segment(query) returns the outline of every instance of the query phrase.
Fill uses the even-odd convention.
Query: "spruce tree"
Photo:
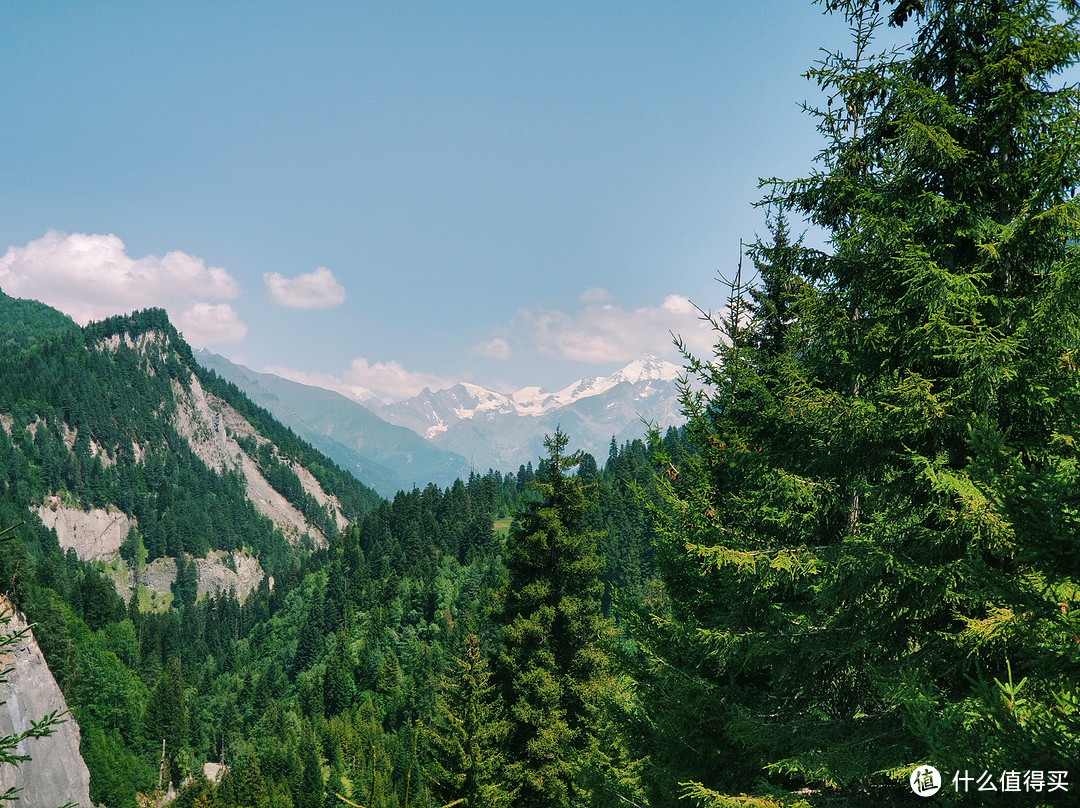
[[[509,725],[497,699],[486,659],[481,652],[477,635],[471,632],[466,639],[463,655],[454,659],[450,671],[442,677],[440,692],[437,697],[435,720],[425,733],[430,757],[427,772],[431,780],[431,788],[441,804],[463,799],[463,804],[472,808],[498,808],[509,804],[511,795],[503,783],[504,760],[500,747]]]
[[[150,756],[160,755],[161,743],[165,742],[165,754],[168,765],[168,777],[172,783],[179,785],[183,773],[179,764],[181,750],[185,749],[188,738],[188,722],[181,666],[178,659],[173,659],[162,673],[150,693],[143,716],[143,729],[145,744]]]
[[[311,726],[305,721],[301,727],[299,746],[297,753],[301,767],[301,775],[299,781],[299,787],[294,796],[295,808],[322,808],[325,794],[321,759],[317,742]]]
[[[522,508],[513,521],[507,546],[508,585],[504,589],[501,619],[503,627],[502,669],[504,698],[511,714],[507,750],[510,787],[518,791],[514,805],[542,808],[590,804],[600,791],[595,781],[603,740],[597,738],[600,711],[609,682],[611,664],[604,646],[612,631],[600,612],[602,558],[596,552],[597,535],[582,528],[592,502],[580,480],[568,474],[580,463],[580,453],[567,454],[568,437],[559,429],[544,441],[549,454],[523,498]]]
[[[296,649],[292,661],[292,672],[296,674],[306,670],[317,661],[325,646],[324,614],[325,604],[325,588],[319,580],[314,587],[311,600],[307,614],[299,632]]]
[[[757,285],[748,289],[747,312],[757,325],[749,335],[752,346],[773,355],[783,350],[785,333],[792,318],[792,306],[796,297],[800,279],[796,271],[796,264],[803,252],[801,238],[793,242],[787,217],[782,209],[766,221],[771,239],[768,243],[758,242],[751,247],[750,255],[758,277]]]
[[[786,306],[782,330],[766,307],[747,317],[746,291],[736,282],[713,361],[687,360],[708,392],[683,395],[692,450],[660,484],[668,504],[660,515],[658,557],[670,599],[666,612],[638,622],[637,633],[648,662],[640,672],[653,754],[655,794],[670,798],[684,790],[704,805],[776,805],[798,793],[808,804],[900,804],[916,799],[906,781],[914,765],[929,762],[942,771],[1068,770],[1080,742],[1079,588],[1080,488],[1076,449],[1080,419],[1080,207],[1074,195],[1080,176],[1079,93],[1056,78],[1080,56],[1080,10],[1070,2],[899,2],[890,21],[913,31],[907,48],[875,56],[874,33],[886,21],[871,0],[829,3],[843,13],[855,36],[851,55],[829,54],[810,73],[828,99],[816,113],[827,144],[814,174],[800,181],[771,183],[768,200],[828,232],[828,250],[796,249],[788,286],[769,292]]]
[[[351,664],[348,658],[346,645],[348,637],[342,632],[337,635],[334,647],[327,659],[323,682],[323,702],[326,716],[334,716],[352,705],[355,694],[355,681]]]
[[[244,742],[239,747],[231,764],[226,770],[219,784],[215,790],[215,804],[225,806],[237,805],[253,808],[268,808],[271,804],[271,795],[257,755],[251,747]]]
[[[199,575],[198,566],[194,559],[188,560],[185,553],[181,552],[176,556],[176,578],[171,587],[175,600],[180,604],[186,607],[190,607],[197,601]]]

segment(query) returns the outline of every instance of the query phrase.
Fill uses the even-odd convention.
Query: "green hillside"
[[[78,326],[67,316],[48,306],[39,302],[13,298],[0,291],[0,351],[6,354],[28,349],[41,342],[61,334],[78,330]]]

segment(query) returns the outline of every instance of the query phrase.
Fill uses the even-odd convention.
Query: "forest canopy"
[[[717,355],[687,361],[708,392],[684,395],[690,451],[663,484],[656,550],[670,602],[666,612],[637,620],[634,634],[651,662],[638,682],[652,737],[650,781],[660,802],[688,796],[705,806],[807,804],[891,804],[914,798],[904,785],[915,766],[928,762],[944,772],[988,772],[1001,789],[1006,773],[1066,772],[1080,745],[1080,681],[1077,427],[1080,413],[1080,205],[1075,198],[1080,172],[1080,93],[1059,76],[1080,54],[1077,4],[1033,2],[900,2],[887,18],[877,2],[830,2],[852,29],[851,50],[827,54],[808,74],[826,97],[814,114],[826,148],[807,178],[765,182],[771,231],[749,251],[761,281],[750,288],[735,274],[728,308],[716,321]],[[913,29],[910,48],[883,52],[874,38],[887,22]],[[791,235],[790,222],[804,221],[826,231],[828,249],[811,249]],[[963,800],[968,783],[945,782],[942,795]],[[1050,795],[1028,791],[1024,797],[1041,805]]]

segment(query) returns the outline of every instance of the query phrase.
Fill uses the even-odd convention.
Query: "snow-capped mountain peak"
[[[618,385],[624,383],[636,384],[640,382],[654,380],[673,383],[681,373],[680,367],[652,355],[647,355],[630,363],[610,376],[604,377],[586,377],[564,388],[553,396],[560,407],[588,397],[602,395]]]
[[[525,387],[510,394],[503,394],[465,381],[436,393],[426,390],[412,402],[422,399],[424,411],[435,416],[436,431],[442,431],[447,420],[467,420],[481,415],[498,413],[525,416],[538,416],[587,398],[603,395],[624,382],[633,385],[652,381],[667,383],[675,381],[681,373],[680,367],[650,354],[633,361],[609,376],[591,376],[580,379],[553,393],[536,386]],[[409,402],[401,402],[387,409],[401,411],[410,407]],[[650,391],[645,389],[640,395],[648,395]],[[429,423],[426,431],[430,431],[433,426]],[[438,414],[430,413],[433,406]]]
[[[535,416],[543,414],[554,406],[558,406],[558,402],[554,401],[554,395],[536,386],[530,386],[514,392],[510,397],[517,414]]]
[[[426,390],[414,398],[388,405],[378,411],[380,415],[393,423],[411,428],[431,440],[450,445],[458,426],[472,435],[489,433],[507,426],[511,420],[523,418],[527,421],[561,417],[563,409],[571,420],[582,418],[585,410],[605,441],[626,427],[611,420],[624,418],[636,425],[641,415],[648,413],[656,420],[672,423],[676,410],[674,382],[682,372],[678,366],[654,356],[646,356],[633,361],[609,376],[591,376],[580,379],[556,392],[547,391],[537,386],[526,387],[509,394],[500,393],[466,381],[438,391]],[[459,446],[455,451],[464,451],[471,457],[479,453],[478,446]],[[516,429],[524,428],[524,421]]]
[[[627,381],[634,383],[645,380],[675,381],[681,374],[681,369],[672,363],[651,355],[647,355],[630,363],[608,378],[616,383]]]
[[[514,409],[509,397],[472,383],[462,382],[457,386],[466,392],[469,398],[462,397],[462,407],[460,408],[462,413],[459,417],[472,417],[475,413],[495,410],[508,411]]]

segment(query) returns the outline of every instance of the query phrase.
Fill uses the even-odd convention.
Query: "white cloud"
[[[369,400],[378,398],[372,390],[361,386],[348,384],[340,377],[332,374],[307,372],[276,365],[270,365],[263,368],[263,372],[275,375],[302,384],[319,387],[336,392],[361,403]]]
[[[268,367],[264,371],[304,384],[312,385],[335,391],[360,402],[375,398],[384,402],[391,402],[411,397],[421,392],[426,387],[436,391],[452,386],[457,382],[431,374],[408,370],[396,361],[371,363],[361,357],[353,360],[347,368],[338,376],[330,374],[311,373],[275,366]]]
[[[336,278],[331,271],[324,267],[319,267],[312,272],[301,274],[291,280],[278,273],[264,273],[263,279],[269,291],[271,299],[277,304],[284,307],[304,309],[326,309],[334,307],[344,302],[346,296],[344,287]]]
[[[505,361],[512,358],[512,351],[506,340],[502,338],[494,338],[492,340],[481,342],[473,346],[470,350],[471,353],[483,356],[500,361]]]
[[[711,354],[716,337],[693,303],[684,296],[672,294],[665,297],[659,306],[628,310],[610,303],[589,305],[570,313],[558,310],[521,310],[518,315],[530,326],[536,347],[541,353],[565,359],[595,363],[628,361],[649,353],[675,360],[678,356],[671,333],[681,336],[692,353],[707,357]]]
[[[673,294],[665,297],[661,305],[661,309],[671,312],[677,315],[692,315],[696,318],[700,318],[700,313],[695,305],[687,298],[680,295]]]
[[[372,390],[378,396],[392,400],[406,398],[420,393],[425,387],[434,390],[444,389],[457,383],[432,374],[407,370],[396,361],[369,363],[365,358],[355,358],[344,372],[344,378],[347,383]]]
[[[239,284],[224,268],[206,266],[203,260],[180,251],[172,251],[161,257],[150,255],[137,259],[128,256],[123,241],[115,235],[68,233],[50,230],[44,236],[21,247],[10,246],[0,260],[0,288],[12,296],[37,299],[66,313],[81,324],[141,308],[160,306],[169,310],[188,341],[198,348],[209,343],[239,341],[247,330],[229,304],[212,304],[206,301],[234,299],[240,294]]]
[[[188,341],[200,347],[210,343],[231,343],[240,342],[246,334],[247,328],[233,308],[228,304],[211,304],[197,301],[191,308],[184,311],[176,317],[174,323]]]

